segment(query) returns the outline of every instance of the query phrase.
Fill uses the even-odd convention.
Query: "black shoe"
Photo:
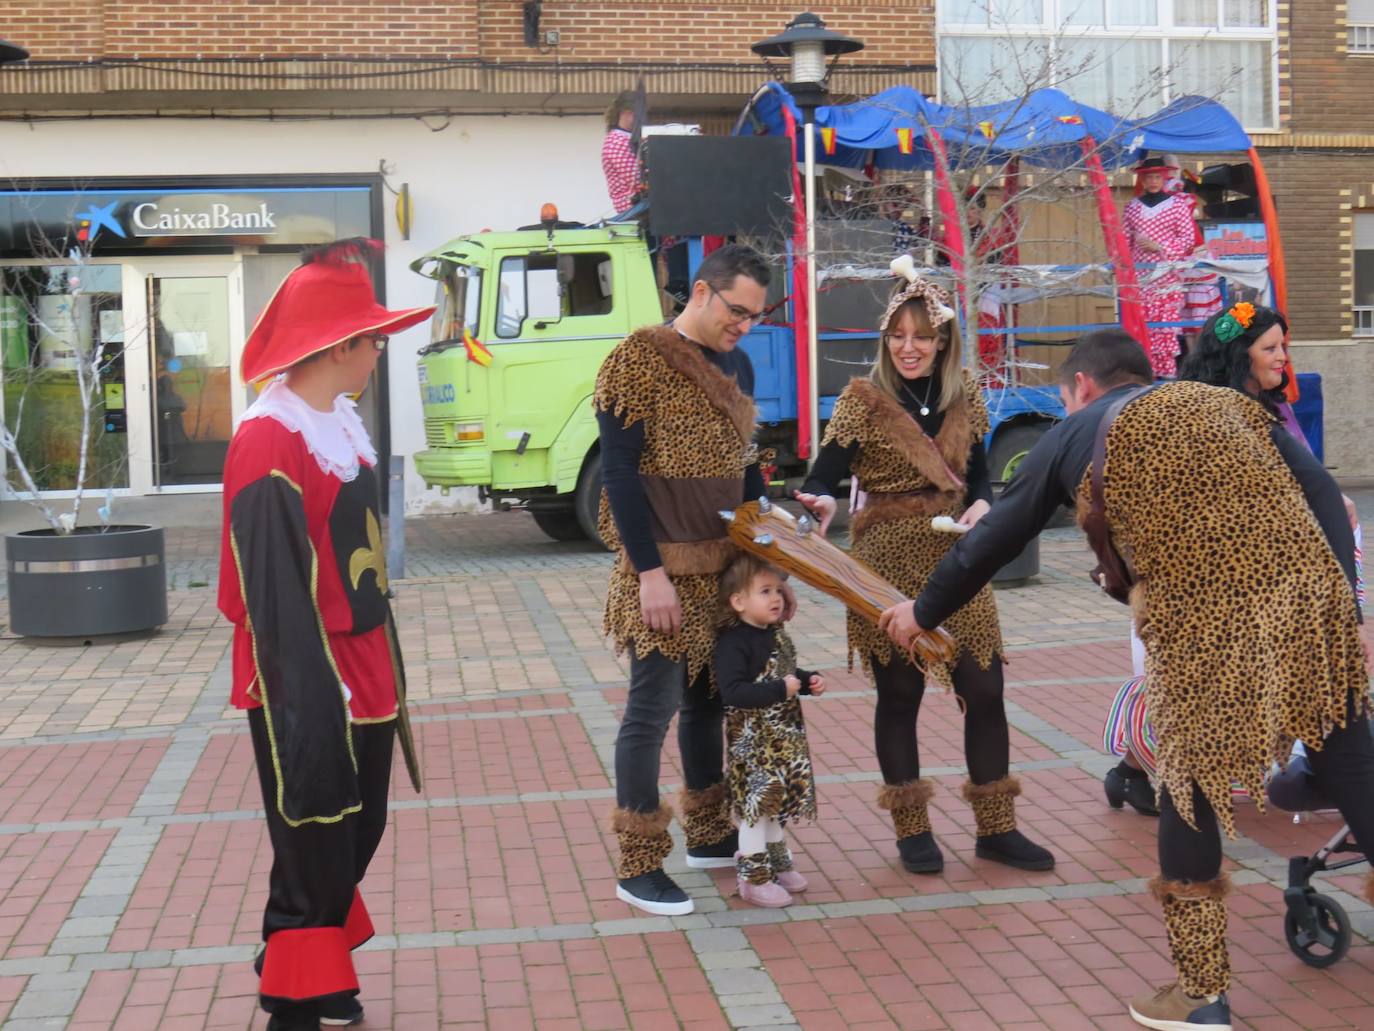
[[[361,1023],[364,1018],[364,1009],[355,995],[337,995],[325,998],[318,1004],[319,1022],[322,1026],[349,1026]]]
[[[897,840],[897,846],[904,869],[913,874],[936,874],[943,870],[944,862],[942,853],[931,830]]]
[[[735,864],[735,856],[739,849],[737,831],[733,831],[719,843],[689,848],[687,852],[686,863],[690,869],[714,869],[733,868]]]
[[[275,1013],[270,1015],[267,1025],[267,1031],[320,1031],[320,1022],[314,1015],[306,1016],[298,1013],[279,1014]]]
[[[1104,777],[1104,788],[1109,805],[1115,809],[1122,809],[1124,804],[1128,803],[1141,815],[1156,817],[1160,815],[1155,791],[1148,778],[1143,772],[1138,776],[1124,776],[1119,768],[1113,768]]]
[[[619,880],[616,892],[617,898],[646,912],[656,915],[674,916],[690,914],[695,906],[690,898],[661,868],[638,876]],[[735,863],[732,855],[730,862]]]
[[[997,862],[1023,870],[1034,871],[1048,871],[1056,865],[1053,855],[1047,850],[1033,843],[1017,829],[1003,833],[983,836],[976,838],[976,855],[980,858]]]

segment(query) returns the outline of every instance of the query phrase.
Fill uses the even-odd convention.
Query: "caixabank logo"
[[[132,237],[189,237],[250,235],[269,236],[278,232],[278,214],[267,201],[254,198],[231,198],[202,195],[182,195],[127,202],[122,221],[116,212],[122,201],[115,200],[103,205],[93,202],[73,216],[76,239],[83,244],[92,244],[106,231],[122,240]]]

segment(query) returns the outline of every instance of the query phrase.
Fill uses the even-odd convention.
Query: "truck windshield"
[[[431,346],[462,341],[465,330],[475,338],[479,337],[478,316],[481,294],[481,270],[474,267],[445,263],[437,283],[435,303],[438,309],[432,321]]]

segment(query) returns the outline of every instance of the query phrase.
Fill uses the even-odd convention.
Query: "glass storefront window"
[[[95,490],[128,487],[127,411],[124,384],[125,340],[121,266],[110,264],[0,265],[0,359],[3,365],[3,419],[15,439],[19,454],[38,490],[70,490],[76,487],[82,438],[82,396],[78,368],[85,374],[90,406],[86,487]],[[23,485],[13,456],[5,456],[10,487],[22,492]]]

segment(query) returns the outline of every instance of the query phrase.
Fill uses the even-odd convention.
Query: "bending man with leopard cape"
[[[1356,599],[1353,537],[1339,490],[1327,471],[1257,401],[1238,391],[1190,381],[1149,388],[1153,370],[1139,344],[1118,329],[1089,334],[1076,344],[1059,372],[1068,418],[1051,429],[1026,458],[1001,501],[938,565],[917,599],[886,611],[881,620],[896,641],[940,624],[1040,531],[1060,505],[1078,503],[1085,519],[1091,508],[1094,450],[1106,413],[1124,401],[1114,421],[1106,423],[1100,497],[1111,544],[1133,567],[1132,609],[1147,655],[1148,709],[1158,737],[1160,875],[1151,885],[1160,900],[1178,980],[1130,1003],[1131,1016],[1145,1027],[1213,1031],[1230,1028],[1226,906],[1219,826],[1236,836],[1230,789],[1238,782],[1259,802],[1263,777],[1274,761],[1286,761],[1295,738],[1306,742],[1318,788],[1338,806],[1363,851],[1374,848],[1374,745],[1368,721],[1368,677]]]
[[[733,868],[738,844],[724,782],[723,702],[711,681],[719,577],[735,555],[718,512],[764,494],[765,486],[754,445],[753,369],[738,340],[762,317],[770,271],[764,259],[749,247],[731,244],[710,253],[697,271],[686,308],[671,324],[638,329],[613,349],[599,370],[594,399],[600,431],[604,489],[600,525],[602,537],[617,554],[608,589],[604,627],[619,653],[629,652],[630,690],[615,747],[616,808],[611,817],[619,848],[617,898],[657,916],[690,914],[693,902],[662,869],[672,844],[667,828],[673,813],[659,798],[660,755],[666,731],[676,712],[685,786],[680,803],[690,868]]]

